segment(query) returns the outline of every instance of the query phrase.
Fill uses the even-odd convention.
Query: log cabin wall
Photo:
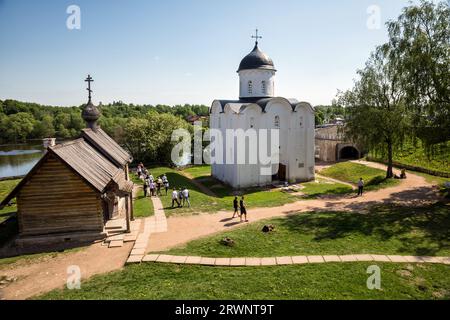
[[[104,222],[101,195],[92,188],[81,178],[54,156],[50,156],[47,160],[21,189],[17,197],[18,210],[19,232],[22,236],[77,232],[103,232]]]

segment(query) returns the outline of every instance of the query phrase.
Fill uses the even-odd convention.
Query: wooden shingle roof
[[[121,169],[118,168],[83,139],[79,139],[66,143],[60,144],[50,148],[49,151],[54,153],[94,187],[98,192],[103,192],[107,186]]]
[[[87,128],[82,130],[82,137],[85,139],[101,152],[103,155],[115,163],[119,166],[123,167],[129,163],[133,161],[132,156],[100,128],[94,131],[94,130]]]

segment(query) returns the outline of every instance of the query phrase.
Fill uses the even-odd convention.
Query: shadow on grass
[[[326,213],[315,215],[292,215],[280,220],[280,224],[294,232],[314,234],[313,241],[334,240],[351,236],[356,234],[374,237],[379,241],[386,241],[395,238],[401,241],[400,252],[414,252],[418,255],[435,255],[437,251],[450,249],[450,211],[447,205],[440,204],[427,207],[413,207],[382,205],[375,206],[369,210],[368,214],[340,212]]]

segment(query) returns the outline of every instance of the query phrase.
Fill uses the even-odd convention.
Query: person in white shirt
[[[183,204],[184,206],[186,202],[187,202],[189,209],[191,205],[190,202],[189,195],[189,191],[186,187],[182,190],[183,198]]]
[[[174,188],[172,194],[172,208],[174,208],[175,201],[177,204],[179,208],[180,206],[180,204],[178,200],[178,193],[176,189],[177,188]]]
[[[364,181],[363,178],[360,178],[359,182],[358,183],[358,196],[362,196],[363,194],[364,185]]]

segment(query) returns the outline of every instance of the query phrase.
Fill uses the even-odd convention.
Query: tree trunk
[[[394,177],[393,170],[393,152],[392,143],[389,139],[388,144],[388,164],[386,178],[389,179]]]

